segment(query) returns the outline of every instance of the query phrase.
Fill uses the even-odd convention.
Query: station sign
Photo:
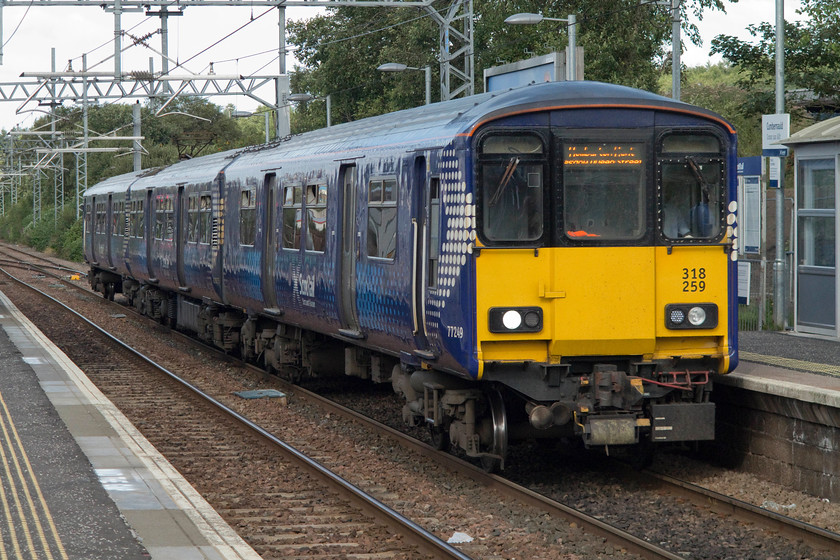
[[[781,114],[762,115],[762,157],[786,157],[788,154],[788,147],[775,143],[790,137],[790,114],[786,113]]]
[[[752,157],[738,158],[737,176],[738,180],[738,214],[737,221],[739,232],[739,251],[741,255],[754,254],[759,254],[761,249],[761,224],[762,204],[760,180],[762,173],[762,157]]]
[[[738,260],[738,303],[742,305],[750,305],[750,290],[751,268],[751,263],[747,261]]]

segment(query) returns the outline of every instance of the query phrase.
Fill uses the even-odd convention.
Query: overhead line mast
[[[435,0],[15,0],[0,0],[0,64],[3,64],[3,7],[97,7],[114,14],[114,72],[89,72],[83,55],[83,71],[56,72],[54,60],[52,72],[25,72],[20,77],[33,79],[0,84],[0,101],[22,101],[18,112],[31,102],[54,107],[68,100],[83,101],[84,123],[84,140],[81,147],[77,147],[77,192],[83,192],[87,186],[87,106],[90,101],[148,98],[169,96],[170,100],[181,93],[203,96],[245,95],[275,111],[275,136],[282,137],[289,134],[288,99],[290,92],[285,56],[285,8],[289,6],[310,7],[413,7],[425,10],[439,25],[440,97],[442,101],[474,93],[473,0],[450,0],[440,13],[434,6]],[[168,16],[182,16],[185,9],[193,6],[234,7],[277,7],[279,13],[278,76],[224,76],[211,73],[206,75],[171,75],[168,48]],[[161,73],[155,73],[151,57],[149,70],[124,72],[121,64],[122,42],[122,13],[144,11],[147,16],[158,16],[161,20]],[[256,90],[274,81],[276,103],[269,102],[257,95]],[[181,83],[176,89],[169,82]],[[5,187],[0,183],[0,198]],[[145,43],[145,38],[134,41]],[[11,190],[14,198],[14,182]]]
[[[185,9],[192,6],[233,7],[277,7],[280,11],[280,44],[278,49],[281,62],[281,73],[285,73],[285,21],[284,8],[289,6],[306,7],[334,7],[343,6],[366,7],[414,7],[426,10],[440,27],[440,52],[441,100],[474,94],[473,0],[453,0],[440,12],[434,6],[436,0],[176,0],[0,0],[0,64],[3,64],[3,33],[2,24],[4,7],[69,7],[88,6],[101,8],[114,14],[114,76],[118,81],[122,76],[121,60],[122,40],[121,19],[122,13],[146,11],[146,15],[154,15],[161,18],[162,50],[162,65],[163,75],[168,74],[168,17],[182,15]],[[173,6],[177,6],[177,10],[169,11]],[[282,104],[278,98],[278,106]]]

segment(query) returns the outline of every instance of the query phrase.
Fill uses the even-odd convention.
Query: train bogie
[[[602,447],[710,439],[714,430],[714,406],[708,402],[713,374],[729,372],[737,363],[735,286],[735,135],[729,124],[710,112],[628,88],[583,82],[542,84],[507,92],[477,96],[333,127],[261,147],[191,160],[160,171],[111,179],[87,192],[86,255],[102,289],[119,286],[131,302],[152,316],[272,370],[294,371],[296,376],[340,372],[391,384],[405,400],[405,421],[428,426],[437,446],[455,445],[492,468],[503,464],[510,440],[577,436],[587,447]]]

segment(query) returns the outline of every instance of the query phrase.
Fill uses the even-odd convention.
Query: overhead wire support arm
[[[98,7],[107,11],[113,11],[114,5],[118,3],[123,11],[142,11],[153,8],[167,8],[175,6],[180,10],[193,6],[226,7],[250,7],[254,6],[275,7],[283,6],[288,7],[325,7],[342,6],[375,7],[379,6],[390,7],[427,7],[433,4],[433,0],[179,0],[176,5],[170,0],[5,0],[0,2],[0,6],[15,7],[26,7],[31,5],[34,7],[61,6],[65,7],[86,6]],[[173,11],[168,14],[174,15]]]
[[[199,96],[217,95],[221,96],[245,95],[268,106],[275,105],[263,99],[255,93],[260,88],[274,83],[276,76],[201,75],[195,74],[137,78],[124,77],[118,81],[111,73],[59,72],[37,72],[35,73],[23,73],[21,77],[34,79],[30,82],[25,81],[6,83],[0,83],[0,100],[21,102],[18,112],[25,112],[24,107],[32,102],[42,103],[52,99],[51,93],[44,91],[46,83],[54,84],[57,98],[81,100],[86,95],[88,100],[144,99],[172,95],[161,86],[170,82],[183,82],[178,89],[180,93]]]

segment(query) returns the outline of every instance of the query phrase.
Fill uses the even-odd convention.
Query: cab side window
[[[722,233],[726,182],[723,148],[720,139],[710,134],[684,133],[672,133],[663,137],[659,146],[659,222],[661,234],[668,240],[715,239]]]
[[[542,238],[544,226],[544,182],[546,163],[544,142],[538,135],[524,133],[505,133],[485,136],[480,143],[479,162],[480,183],[478,188],[481,208],[480,230],[484,238],[491,242],[534,242]]]

